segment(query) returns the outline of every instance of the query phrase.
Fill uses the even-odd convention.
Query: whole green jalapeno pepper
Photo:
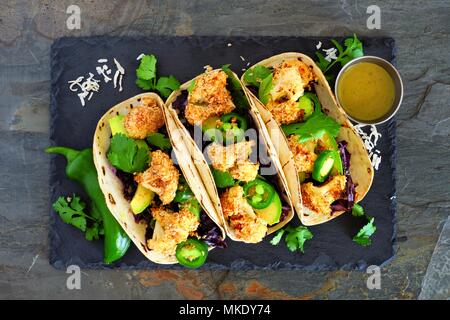
[[[130,245],[130,239],[113,216],[107,207],[105,199],[98,182],[97,172],[93,160],[93,154],[91,148],[80,150],[63,147],[50,147],[45,150],[46,153],[63,155],[67,160],[65,171],[68,178],[80,184],[83,188],[91,200],[92,216],[103,221],[104,235],[104,262],[109,264],[123,257]]]

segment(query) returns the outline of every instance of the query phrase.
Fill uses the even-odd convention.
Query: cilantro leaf
[[[83,211],[85,207],[85,205],[79,198],[74,196],[72,199],[68,197],[67,199],[63,197],[59,197],[56,202],[52,204],[53,209],[58,213],[62,221],[75,227],[79,229],[84,232],[86,229],[86,215]]]
[[[113,166],[123,171],[130,173],[140,172],[145,170],[149,161],[149,147],[144,143],[138,143],[139,141],[127,137],[123,134],[115,134],[111,140],[110,147],[107,155],[108,159]]]
[[[312,239],[314,235],[310,232],[308,228],[303,226],[299,226],[295,228],[289,225],[286,229],[287,234],[285,238],[286,243],[289,250],[293,252],[300,250],[303,254],[304,252],[304,243],[308,240]]]
[[[324,114],[315,112],[311,117],[306,120],[306,122],[287,125],[283,125],[282,128],[283,132],[288,136],[294,134],[298,135],[300,143],[307,141],[311,139],[318,139],[322,137],[324,133],[329,133],[332,137],[336,137],[339,133],[341,126],[336,121]]]
[[[327,68],[331,62],[326,60],[321,52],[318,51],[315,53],[318,59],[318,61],[316,61],[317,66],[325,73],[325,72],[327,69]]]
[[[365,215],[364,208],[360,205],[356,203],[355,203],[352,209],[352,215],[355,217],[361,217]]]
[[[156,64],[157,60],[155,56],[153,54],[151,55],[144,55],[140,61],[140,64],[137,70],[136,69],[136,74],[138,79],[147,80],[152,80],[156,78]]]
[[[62,220],[64,222],[71,225],[84,232],[85,232],[85,236],[88,241],[91,241],[95,239],[99,239],[99,234],[103,233],[100,220],[95,220],[92,216],[85,213],[84,210],[86,206],[84,202],[81,201],[80,197],[74,195],[71,197],[59,197],[52,205],[53,208],[58,214]],[[90,227],[87,226],[87,220],[94,221]]]
[[[196,82],[194,79],[193,82],[192,80],[188,88],[187,89],[188,93],[191,93],[194,88],[195,88]]]
[[[263,80],[271,74],[272,74],[272,70],[271,69],[264,66],[259,65],[245,71],[244,76],[244,80],[249,84],[259,88],[260,85]]]
[[[368,223],[360,229],[356,236],[353,237],[353,241],[362,246],[367,246],[371,245],[371,241],[370,237],[374,234],[376,230],[376,226],[374,224],[374,217],[370,218]]]
[[[259,87],[259,91],[258,92],[259,99],[263,104],[267,104],[267,103],[269,99],[269,94],[273,86],[272,82],[273,78],[273,76],[271,72],[267,77],[263,79]]]
[[[285,233],[285,230],[283,229],[281,229],[277,231],[275,235],[270,242],[270,244],[274,245],[278,245],[280,242],[284,233]]]
[[[157,82],[155,89],[161,93],[161,94],[164,98],[168,98],[171,93],[176,90],[180,88],[180,82],[172,75],[168,77],[160,77]]]
[[[92,227],[90,227],[86,228],[85,237],[88,241],[98,240],[100,235],[99,223],[94,223]]]
[[[139,87],[144,90],[152,90],[153,88],[153,84],[151,80],[145,80],[138,78],[137,80],[136,78],[135,84]]]
[[[150,133],[147,137],[146,139],[148,143],[155,146],[164,151],[171,149],[171,143],[169,139],[164,134],[160,133]]]
[[[249,105],[248,101],[243,91],[242,86],[240,82],[235,76],[231,70],[229,64],[222,66],[222,70],[227,74],[227,84],[233,101],[239,110],[241,110],[248,109]]]
[[[316,63],[323,72],[324,74],[332,68],[335,64],[339,62],[343,66],[353,59],[360,57],[364,55],[362,42],[357,38],[356,34],[353,34],[353,37],[348,38],[344,40],[345,50],[335,39],[331,40],[331,41],[338,51],[338,55],[336,60],[332,61],[327,61],[319,50],[316,53],[318,60]]]

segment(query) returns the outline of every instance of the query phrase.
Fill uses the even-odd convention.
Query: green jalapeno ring
[[[175,255],[177,260],[180,264],[189,268],[197,268],[204,264],[207,258],[208,254],[208,245],[204,242],[198,239],[194,238],[188,238],[188,239],[178,244],[176,249],[176,253]]]
[[[313,170],[312,174],[312,178],[317,181],[320,182],[324,182],[329,175],[333,168],[335,164],[336,160],[336,152],[334,151],[328,150],[323,152],[322,152],[315,161]]]
[[[246,198],[248,202],[253,208],[258,209],[263,209],[268,207],[271,203],[273,199],[276,192],[274,187],[265,181],[261,179],[256,179],[249,182],[244,185],[244,193]]]

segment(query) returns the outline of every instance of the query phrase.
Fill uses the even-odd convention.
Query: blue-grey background
[[[449,297],[448,256],[449,227],[443,228],[448,217],[450,204],[449,171],[450,68],[449,61],[450,4],[445,0],[379,1],[357,0],[291,1],[174,1],[141,0],[129,1],[76,1],[81,9],[81,30],[69,30],[66,26],[66,8],[75,2],[71,0],[48,1],[7,0],[0,3],[0,160],[0,293],[0,298],[110,298],[141,299],[158,298],[245,298],[328,299],[369,298],[407,299],[436,297],[443,298]],[[366,286],[368,274],[358,271],[197,271],[165,271],[82,270],[81,290],[68,290],[66,284],[67,274],[50,266],[48,261],[49,251],[48,231],[50,198],[48,189],[50,157],[41,152],[49,143],[50,67],[50,47],[55,39],[64,36],[114,35],[118,36],[183,35],[346,36],[355,32],[361,36],[390,36],[397,41],[397,65],[405,83],[405,97],[397,117],[397,173],[398,227],[395,259],[381,270],[381,290],[368,290]],[[366,26],[366,8],[374,3],[381,8],[381,30],[368,30]]]

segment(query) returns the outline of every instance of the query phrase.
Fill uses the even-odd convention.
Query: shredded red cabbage
[[[222,237],[221,231],[218,227],[210,218],[206,213],[202,212],[200,218],[200,225],[197,230],[198,233],[202,240],[204,240],[209,246],[222,248],[226,248],[228,246]]]
[[[126,200],[131,201],[133,197],[137,187],[137,183],[134,181],[134,177],[133,174],[122,171],[117,169],[116,171],[116,175],[122,183],[123,185],[123,193]]]
[[[348,143],[346,141],[342,141],[338,143],[339,151],[343,166],[344,172],[345,177],[346,175],[346,186],[345,193],[342,199],[335,201],[331,206],[332,210],[332,214],[338,211],[350,211],[353,209],[355,198],[355,184],[354,184],[350,174],[350,158],[351,156],[346,147],[347,147]]]
[[[285,220],[286,219],[290,209],[290,206],[284,205],[282,207],[282,211],[279,222],[281,222]]]
[[[187,105],[188,94],[186,90],[184,92],[183,90],[179,96],[178,94],[178,96],[172,104],[173,108],[174,108],[179,111],[180,111],[180,113],[184,114],[185,109]]]

